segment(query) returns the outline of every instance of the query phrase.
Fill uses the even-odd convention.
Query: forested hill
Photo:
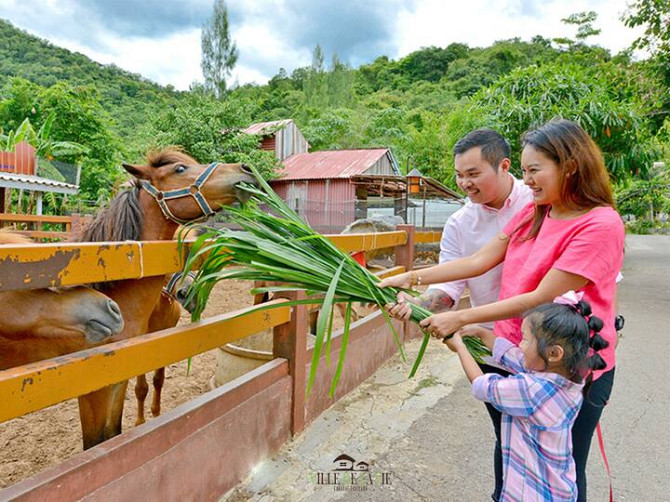
[[[136,100],[150,102],[167,97],[174,97],[179,94],[171,86],[163,87],[141,76],[124,70],[114,65],[103,65],[90,60],[87,56],[58,47],[45,40],[41,39],[13,26],[10,22],[0,18],[0,87],[4,84],[8,78],[18,76],[44,87],[49,87],[63,80],[73,85],[95,85],[100,92],[106,105],[111,106],[122,105],[129,100]]]

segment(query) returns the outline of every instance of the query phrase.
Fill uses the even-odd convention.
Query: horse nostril
[[[252,170],[250,168],[247,164],[242,163],[240,166],[241,170],[246,173],[249,174],[253,174]]]
[[[122,315],[117,303],[110,299],[108,299],[107,302],[107,306],[109,311],[115,316],[120,318]]]

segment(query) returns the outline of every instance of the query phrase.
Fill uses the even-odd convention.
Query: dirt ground
[[[59,463],[82,451],[81,438],[77,401],[71,400],[40,411],[0,424],[0,487],[6,487],[40,472],[46,468]],[[170,365],[166,370],[166,378],[162,398],[162,412],[168,411],[210,390],[210,383],[215,371],[215,351],[209,351],[193,358],[190,374],[186,374],[186,361]],[[230,280],[220,283],[214,290],[203,316],[208,317],[252,305],[251,282]],[[129,385],[124,408],[123,431],[134,427],[137,409],[133,379]],[[149,421],[151,416],[149,409],[153,393],[151,388],[145,406],[145,414]],[[180,321],[180,325],[191,321],[187,312]],[[151,374],[147,379],[151,387]]]

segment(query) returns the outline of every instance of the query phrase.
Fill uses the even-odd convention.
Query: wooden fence
[[[282,444],[300,431],[336,401],[367,378],[397,350],[383,317],[379,311],[351,325],[347,359],[334,399],[327,396],[334,368],[321,364],[310,398],[305,397],[306,376],[311,360],[311,350],[307,348],[307,309],[306,305],[253,312],[251,308],[209,318],[199,322],[89,349],[84,351],[0,372],[0,423],[187,358],[269,328],[273,329],[273,361],[227,384],[165,414],[70,459],[34,477],[0,491],[0,500],[69,500],[85,498],[107,499],[214,500],[238,483],[260,461],[278,451]],[[0,247],[0,291],[39,288],[163,275],[182,270],[183,257],[174,241],[82,244],[49,244]],[[388,276],[412,268],[415,237],[414,226],[402,226],[397,232],[328,236],[337,245],[346,252],[395,247],[396,266],[383,273]],[[330,357],[336,360],[342,332],[334,333]],[[411,330],[394,320],[401,338],[407,339]],[[302,291],[286,292],[288,300],[304,298]],[[416,236],[424,242],[431,237],[422,233]],[[276,299],[278,305],[287,299]]]
[[[90,217],[77,214],[73,214],[68,216],[21,214],[0,213],[0,228],[11,226],[14,232],[24,235],[34,239],[67,240],[73,231],[77,231]],[[43,224],[47,225],[52,229],[48,230],[43,230]],[[57,226],[59,229],[52,228]]]

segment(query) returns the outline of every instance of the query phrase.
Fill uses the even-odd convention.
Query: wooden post
[[[414,262],[414,239],[415,225],[403,224],[397,226],[396,230],[401,231],[405,231],[407,234],[407,241],[404,245],[395,247],[395,266],[404,266],[406,271],[412,270]]]
[[[396,226],[396,230],[407,232],[407,240],[404,246],[395,246],[395,266],[405,266],[405,271],[409,271],[413,269],[414,259],[414,239],[415,225],[404,224]],[[412,323],[411,321],[405,321],[403,327],[403,342],[409,339],[411,335]]]
[[[280,357],[288,359],[293,391],[291,417],[291,431],[294,436],[305,428],[305,407],[306,371],[307,357],[306,353],[308,322],[307,317],[307,308],[304,304],[293,307],[290,321],[274,328],[273,337],[273,357]],[[278,292],[275,297],[287,298],[291,301],[302,300],[306,298],[305,291]]]
[[[78,234],[81,228],[82,222],[81,215],[78,213],[72,213],[71,216],[70,233],[71,235]]]

